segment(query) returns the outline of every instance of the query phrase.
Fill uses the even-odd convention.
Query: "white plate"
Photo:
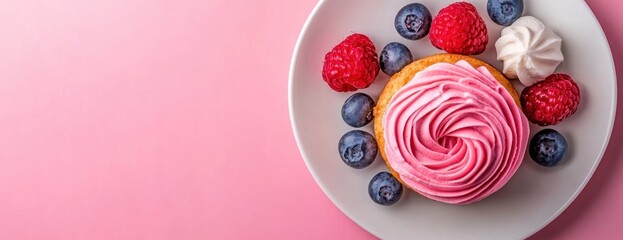
[[[563,49],[566,59],[557,71],[571,74],[581,87],[582,101],[576,114],[554,127],[566,136],[569,146],[568,158],[562,165],[549,169],[537,166],[527,156],[517,173],[504,188],[482,201],[466,206],[455,206],[436,202],[409,191],[398,204],[388,207],[376,205],[367,196],[367,184],[374,174],[387,169],[380,157],[370,167],[360,170],[350,168],[340,160],[336,145],[343,134],[352,129],[340,119],[341,104],[353,93],[338,93],[331,90],[321,77],[322,62],[325,53],[347,36],[354,32],[365,33],[375,43],[378,53],[388,42],[397,41],[407,44],[417,59],[440,51],[431,46],[428,37],[417,41],[406,40],[398,35],[393,26],[393,20],[399,8],[413,1],[401,0],[384,1],[374,0],[326,0],[319,2],[303,28],[293,55],[289,83],[289,102],[291,122],[299,148],[308,167],[318,184],[338,208],[366,230],[383,239],[518,239],[528,237],[553,220],[574,200],[590,178],[598,164],[608,143],[614,121],[616,100],[616,76],[610,49],[601,27],[584,1],[576,0],[525,0],[525,15],[536,16],[563,38]],[[501,63],[495,60],[494,42],[500,35],[501,27],[494,24],[486,13],[486,0],[471,0],[487,23],[491,39],[486,52],[478,56],[500,69]],[[362,91],[377,98],[388,77],[381,72],[373,85]],[[421,0],[434,15],[443,7],[455,1],[447,0]],[[373,127],[370,123],[364,130],[371,132]],[[539,128],[532,126],[532,134]]]

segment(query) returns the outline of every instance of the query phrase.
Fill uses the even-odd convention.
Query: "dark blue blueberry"
[[[523,0],[488,0],[487,6],[487,10],[488,14],[492,20],[496,23],[500,25],[506,26],[510,26],[513,22],[522,16],[524,7]]]
[[[404,38],[412,40],[416,40],[422,38],[428,34],[431,26],[432,18],[430,11],[427,7],[419,3],[413,3],[407,5],[400,9],[395,18],[394,24],[397,31]]]
[[[387,206],[392,205],[399,201],[402,195],[403,188],[400,182],[393,176],[387,172],[380,172],[373,177],[370,182],[368,187],[368,191],[369,195],[374,202],[383,205]]]
[[[551,129],[543,129],[534,135],[530,142],[529,149],[529,154],[532,159],[538,164],[547,167],[552,167],[558,165],[563,159],[567,150],[567,143],[563,135],[555,130]]]
[[[339,153],[341,158],[345,164],[356,169],[361,169],[370,165],[375,159],[377,154],[378,148],[377,142],[373,136],[367,132],[359,130],[353,130],[343,135],[340,140],[338,146]]]
[[[404,44],[396,42],[391,42],[385,46],[381,52],[379,60],[381,70],[388,75],[391,76],[398,72],[407,65],[411,63],[414,60],[410,51]]]
[[[363,93],[355,93],[348,98],[344,103],[341,110],[341,115],[343,120],[350,126],[357,128],[365,126],[373,120],[373,109],[375,105],[374,100],[370,96]]]

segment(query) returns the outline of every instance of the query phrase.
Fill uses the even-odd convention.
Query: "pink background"
[[[288,117],[287,82],[290,57],[299,32],[316,1],[267,0],[263,1],[231,0],[117,0],[95,1],[71,0],[0,1],[0,239],[353,239],[371,239],[375,238],[355,224],[338,210],[317,186],[305,166],[295,144]],[[610,146],[594,177],[576,201],[554,222],[536,235],[532,239],[585,239],[622,237],[623,197],[623,118],[623,104],[619,104],[617,120]],[[589,4],[602,24],[611,45],[618,72],[623,74],[623,17],[620,13],[623,3],[603,0],[588,0]]]

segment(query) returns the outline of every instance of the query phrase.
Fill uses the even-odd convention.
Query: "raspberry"
[[[432,45],[449,53],[472,55],[476,55],[484,52],[489,39],[487,29],[484,21],[480,16],[474,5],[466,2],[456,2],[440,10],[436,17],[432,21],[430,33],[430,38]]]
[[[569,75],[563,74],[552,74],[544,80],[526,88],[522,91],[520,99],[525,114],[530,121],[541,126],[555,125],[576,112],[580,99],[580,92],[578,87]]]
[[[379,72],[379,66],[377,53],[374,45],[368,37],[362,34],[355,33],[349,36],[330,51],[325,56],[323,67],[322,76],[325,82],[327,82],[332,89],[339,92],[346,92],[366,88],[374,81]]]

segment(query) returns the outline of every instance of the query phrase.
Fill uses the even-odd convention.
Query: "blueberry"
[[[411,63],[413,59],[412,55],[409,49],[403,44],[396,42],[391,42],[385,46],[381,52],[379,60],[380,64],[381,70],[388,75],[391,76],[398,72],[407,65]]]
[[[372,164],[376,157],[378,149],[377,143],[374,137],[370,134],[364,131],[358,130],[353,130],[343,135],[340,140],[338,146],[339,153],[341,158],[345,164],[356,169],[362,169]]]
[[[380,172],[373,177],[370,182],[368,187],[368,191],[369,195],[374,202],[378,204],[387,206],[395,204],[402,197],[403,188],[400,182],[393,176],[387,172]]]
[[[529,154],[532,159],[538,164],[547,167],[552,167],[558,165],[564,157],[567,149],[567,143],[564,136],[555,130],[551,129],[543,129],[534,135],[530,142],[529,149]]]
[[[431,26],[432,18],[430,11],[427,7],[419,3],[413,3],[407,5],[400,9],[395,18],[394,24],[397,31],[404,38],[412,40],[416,40],[422,38],[428,34]]]
[[[492,20],[496,23],[500,25],[506,26],[510,26],[514,21],[522,16],[524,7],[523,0],[488,0],[487,6],[487,10],[488,14]]]
[[[348,98],[344,103],[341,110],[341,115],[343,120],[350,126],[357,128],[365,126],[373,120],[373,109],[375,105],[374,100],[370,96],[363,93],[355,93]]]

